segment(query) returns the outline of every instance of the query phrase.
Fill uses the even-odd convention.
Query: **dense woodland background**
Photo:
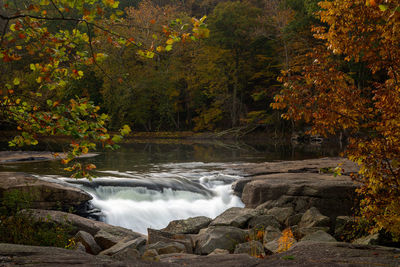
[[[181,42],[174,45],[173,49],[167,52],[156,53],[152,59],[145,58],[137,53],[136,48],[120,47],[101,35],[97,37],[94,46],[95,52],[108,56],[98,65],[87,66],[81,79],[71,79],[62,91],[47,92],[47,98],[62,99],[67,102],[71,98],[85,96],[101,107],[101,111],[111,115],[111,129],[117,129],[126,124],[130,125],[134,131],[180,131],[184,130],[205,131],[223,130],[238,126],[247,129],[258,127],[278,136],[293,126],[280,118],[281,112],[272,110],[270,104],[282,85],[277,80],[282,70],[293,68],[303,63],[314,42],[310,27],[317,22],[314,14],[318,9],[317,0],[229,1],[205,0],[174,1],[150,0],[137,1],[121,0],[118,8],[125,10],[123,23],[113,23],[113,30],[125,36],[132,36],[146,48],[154,47],[167,41],[162,27],[177,19],[187,23],[193,17],[207,16],[206,23],[210,32],[209,37],[193,42]],[[1,74],[0,81],[5,83],[12,77],[23,74],[28,82],[31,71],[28,66],[34,56],[34,62],[40,62],[41,57],[36,54],[18,61],[18,65],[0,62]],[[17,89],[31,91],[40,86],[32,76],[31,81]],[[65,27],[66,23],[53,21],[49,27]]]

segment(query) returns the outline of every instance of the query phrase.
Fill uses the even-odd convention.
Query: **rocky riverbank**
[[[83,265],[124,266],[255,266],[400,266],[400,249],[378,246],[382,241],[381,236],[377,235],[356,239],[352,234],[353,217],[350,216],[355,202],[354,190],[358,185],[350,179],[349,173],[357,171],[357,166],[341,158],[326,158],[313,160],[236,165],[248,175],[233,185],[234,192],[240,196],[246,207],[229,209],[215,218],[199,217],[173,221],[165,228],[160,230],[149,229],[147,236],[122,228],[84,218],[77,215],[56,210],[56,203],[62,202],[65,209],[84,205],[90,198],[86,193],[68,185],[41,180],[22,174],[4,173],[0,174],[0,198],[7,191],[16,189],[36,191],[35,204],[29,213],[33,221],[39,222],[51,220],[58,224],[72,226],[75,243],[74,250],[6,244],[0,244],[0,266],[22,265],[65,266]],[[333,176],[334,169],[341,162],[341,176]],[[353,243],[342,242],[351,240]]]

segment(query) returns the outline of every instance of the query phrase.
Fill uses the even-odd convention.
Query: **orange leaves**
[[[289,250],[290,248],[296,241],[292,232],[290,228],[286,228],[288,229],[283,230],[282,235],[279,239],[278,242],[279,246],[278,248],[278,252],[283,252]]]

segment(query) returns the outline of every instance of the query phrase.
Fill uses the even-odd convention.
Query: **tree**
[[[301,75],[287,75],[282,78],[285,87],[276,98],[275,108],[288,108],[283,118],[303,119],[313,124],[312,132],[326,135],[345,130],[351,135],[346,153],[347,157],[361,166],[357,178],[363,185],[358,191],[362,197],[359,215],[371,223],[370,231],[375,232],[383,229],[391,233],[396,238],[400,238],[400,86],[399,82],[400,66],[400,50],[398,46],[400,39],[400,6],[398,1],[390,0],[378,5],[379,1],[348,0],[321,1],[322,11],[318,14],[321,20],[328,27],[316,27],[314,31],[316,37],[325,43],[315,48],[311,55],[312,63],[305,66]],[[369,79],[359,83],[360,76],[349,71],[349,66],[359,63],[368,74]]]
[[[98,52],[96,39],[98,35],[105,36],[115,48],[134,47],[140,56],[151,58],[155,55],[152,47],[145,48],[131,36],[124,36],[113,30],[113,26],[124,22],[122,10],[118,10],[119,1],[109,0],[42,0],[38,1],[20,0],[18,1],[2,1],[0,8],[0,52],[1,68],[12,75],[1,75],[2,87],[0,103],[2,120],[15,127],[20,133],[10,142],[10,146],[36,145],[39,135],[66,135],[74,139],[67,157],[62,162],[67,163],[96,147],[96,142],[100,142],[106,147],[113,147],[122,137],[130,132],[128,124],[112,137],[106,128],[106,122],[110,119],[106,114],[98,114],[100,107],[96,106],[88,99],[78,97],[61,103],[66,87],[83,77],[85,66],[96,66],[106,78],[112,78],[102,70],[101,63],[108,55]],[[206,32],[203,22],[194,19],[193,35],[187,33],[183,36],[178,32],[165,26],[166,37],[173,41],[161,47],[161,50],[169,50],[174,42],[181,42],[182,38],[195,39],[194,35],[201,36]],[[96,167],[92,164],[85,166],[78,163],[66,169],[76,171],[75,176],[89,176],[88,171]]]

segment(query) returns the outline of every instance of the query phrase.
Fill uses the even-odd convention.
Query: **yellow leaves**
[[[286,228],[288,229],[283,230],[282,235],[279,239],[278,242],[279,246],[278,248],[278,252],[283,252],[288,250],[296,241],[292,232],[290,228]]]

